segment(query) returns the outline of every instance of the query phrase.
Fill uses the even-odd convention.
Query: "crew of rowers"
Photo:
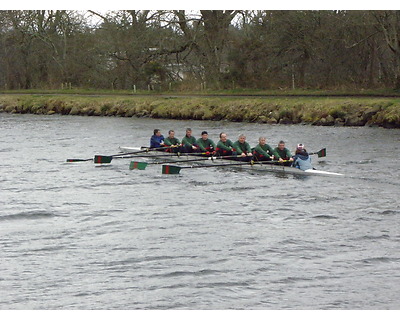
[[[154,134],[150,140],[150,148],[158,149],[166,152],[185,153],[192,153],[201,154],[207,156],[215,156],[227,158],[232,160],[265,162],[270,161],[278,161],[284,165],[297,167],[302,170],[312,169],[311,158],[302,144],[298,144],[294,156],[290,152],[285,146],[285,141],[280,141],[277,147],[273,148],[267,144],[266,137],[260,137],[258,145],[252,149],[246,140],[246,136],[241,134],[236,142],[232,143],[224,132],[220,133],[220,139],[216,145],[210,138],[209,140],[207,131],[201,132],[201,138],[197,139],[192,136],[192,130],[188,127],[181,143],[175,136],[174,130],[169,130],[167,139],[162,135],[160,129],[154,129]]]

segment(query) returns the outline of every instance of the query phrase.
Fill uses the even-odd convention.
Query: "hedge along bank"
[[[174,119],[215,120],[223,120],[239,122],[253,122],[273,124],[307,124],[333,126],[380,126],[388,128],[400,128],[400,98],[334,97],[210,97],[197,97],[123,96],[24,95],[0,95],[0,112],[41,114],[45,115],[58,114],[67,115],[100,116],[143,117]]]

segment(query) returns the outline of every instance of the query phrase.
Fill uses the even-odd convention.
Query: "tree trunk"
[[[201,10],[202,18],[204,25],[204,36],[203,51],[205,55],[204,64],[206,80],[208,84],[220,89],[223,73],[221,69],[224,59],[224,55],[228,40],[228,34],[230,23],[237,13],[232,10],[220,11],[222,10]]]
[[[384,11],[382,12],[378,11],[374,15],[380,26],[385,38],[386,43],[392,53],[395,67],[394,70],[394,85],[395,89],[400,89],[400,11]]]

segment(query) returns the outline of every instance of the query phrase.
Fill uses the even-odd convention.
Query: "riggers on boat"
[[[150,154],[158,159],[165,160],[164,164],[170,161],[175,165],[167,165],[163,166],[163,173],[179,173],[180,170],[172,167],[176,167],[176,160],[189,160],[193,163],[199,164],[195,166],[177,167],[180,168],[197,168],[227,166],[235,168],[235,167],[240,168],[241,167],[247,169],[260,171],[277,172],[287,173],[301,175],[313,175],[336,176],[343,176],[343,174],[313,169],[309,169],[304,171],[297,168],[285,165],[277,161],[265,162],[259,162],[255,161],[249,162],[244,162],[226,158],[220,159],[207,156],[205,158],[200,154],[184,154],[186,153],[178,154],[170,153],[162,151],[152,151]],[[146,149],[146,147],[119,147],[121,153],[134,153]],[[142,157],[145,158],[149,154],[145,153]],[[133,163],[131,167],[134,167]],[[169,169],[173,168],[173,170]]]

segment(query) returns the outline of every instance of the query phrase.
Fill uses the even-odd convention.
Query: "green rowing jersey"
[[[211,146],[214,150],[216,147],[216,146],[214,142],[210,139],[204,140],[201,138],[199,138],[196,142],[199,147],[203,152],[210,151],[209,149]]]
[[[195,137],[191,136],[192,137],[187,137],[185,134],[185,136],[182,140],[182,144],[186,147],[193,147],[191,146],[196,145],[196,141]]]
[[[235,141],[237,142],[233,143],[233,147],[235,148],[238,155],[242,154],[243,153],[251,153],[251,148],[249,144],[245,141],[244,143],[240,143],[239,141]]]
[[[274,150],[279,156],[281,158],[284,160],[289,160],[292,156],[290,152],[287,148],[285,148],[282,150],[280,150],[277,146]]]
[[[256,152],[266,157],[270,157],[274,156],[277,159],[279,159],[279,155],[271,146],[267,144],[263,145],[258,144],[254,149]]]
[[[175,138],[170,138],[168,137],[164,139],[164,142],[165,146],[177,145],[181,144],[180,143],[179,139]]]
[[[217,145],[217,149],[221,149],[227,151],[233,151],[231,150],[235,147],[233,147],[233,144],[231,140],[230,141],[228,138],[226,142],[218,141]]]

